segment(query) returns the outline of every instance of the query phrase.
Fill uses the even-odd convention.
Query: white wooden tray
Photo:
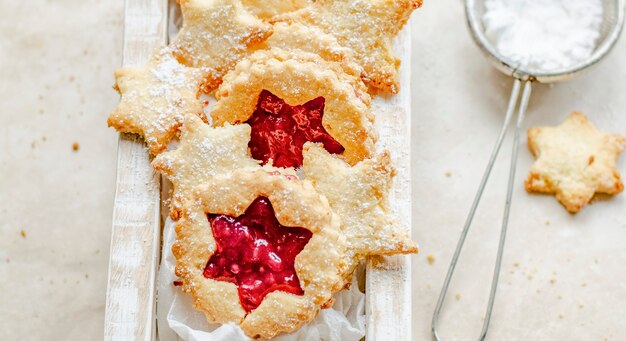
[[[118,149],[118,165],[112,228],[109,270],[104,331],[104,340],[156,340],[156,275],[159,262],[161,229],[160,214],[160,178],[151,168],[149,155],[141,139],[133,135],[121,134]],[[404,61],[401,67],[401,91],[391,98],[376,98],[373,103],[379,137],[378,148],[390,149],[397,172],[390,197],[391,205],[401,224],[410,230],[411,222],[410,143],[410,62],[411,58],[410,31],[408,27],[399,34],[395,45],[396,55]],[[395,256],[369,260],[367,266],[366,288],[367,340],[412,340],[410,258],[406,256]],[[168,0],[126,0],[123,66],[142,65],[156,48],[166,43]]]

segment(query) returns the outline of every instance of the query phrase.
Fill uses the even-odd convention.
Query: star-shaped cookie
[[[317,191],[327,198],[334,212],[340,216],[342,233],[346,236],[350,264],[348,272],[352,271],[364,257],[374,255],[385,255],[418,252],[417,246],[410,238],[405,230],[400,228],[391,213],[388,204],[388,195],[394,173],[389,154],[385,152],[371,159],[364,160],[352,167],[339,158],[330,154],[320,144],[306,143],[305,147],[303,168],[306,179],[312,182]]]
[[[182,206],[185,201],[192,197],[194,188],[210,179],[215,175],[249,167],[260,168],[257,162],[249,156],[247,147],[250,136],[250,125],[244,124],[231,126],[227,125],[215,128],[209,126],[197,117],[190,115],[185,117],[184,123],[181,129],[180,143],[176,149],[159,154],[153,161],[153,167],[167,176],[173,185],[173,191],[171,196],[170,213],[171,217],[176,220],[180,217]]]
[[[528,129],[528,145],[536,160],[525,183],[526,190],[530,192],[556,193],[557,198],[569,212],[576,213],[590,201],[595,193],[616,194],[621,192],[624,187],[616,163],[617,158],[626,145],[626,138],[615,134],[604,133],[596,129],[583,113],[573,112],[559,127],[536,127]]]
[[[354,50],[355,59],[364,69],[364,79],[370,86],[395,94],[399,89],[399,83],[398,68],[401,61],[392,54],[392,40],[404,25],[413,11],[421,5],[422,0],[317,0],[314,4],[295,12],[277,16],[273,21],[293,21],[316,26],[336,37],[339,43]]]
[[[187,67],[181,64],[169,54],[162,51],[153,56],[147,64],[141,67],[129,67],[117,69],[115,73],[116,83],[115,87],[121,95],[120,102],[108,118],[108,125],[120,132],[135,133],[143,136],[153,156],[160,153],[175,136],[186,114],[195,114],[203,117],[203,107],[198,95],[204,74],[200,69]]]
[[[209,323],[237,323],[250,338],[271,338],[282,332],[288,333],[314,318],[322,308],[332,303],[332,295],[344,287],[343,271],[345,267],[345,240],[339,230],[339,218],[332,211],[327,201],[317,193],[311,184],[281,170],[265,167],[254,170],[237,170],[227,174],[217,175],[198,187],[192,200],[186,202],[182,217],[176,224],[176,241],[171,249],[177,261],[176,274],[182,281],[182,290],[192,294],[195,307],[204,313]],[[266,209],[262,219],[244,219],[259,200],[272,205],[272,210]],[[280,276],[293,276],[292,262],[300,287],[278,285]],[[217,216],[230,223],[236,222],[232,217],[241,217],[230,231],[223,231],[227,226],[215,226]],[[267,226],[277,221],[287,233],[273,234],[266,240],[260,230],[277,232],[278,226]],[[224,244],[251,239],[255,241],[219,249]],[[288,244],[301,244],[299,238],[308,238],[303,249]],[[209,268],[213,263],[219,267],[229,265],[224,272]],[[248,272],[251,278],[232,279],[242,272]],[[275,288],[271,292],[263,293],[264,288]],[[212,262],[216,253],[222,260]],[[245,298],[239,295],[243,292],[251,294]],[[282,277],[288,282],[294,284],[294,280]],[[231,236],[223,238],[222,231]],[[282,247],[293,248],[290,252]],[[257,218],[260,214],[251,214]]]
[[[180,0],[183,19],[183,25],[180,31],[168,48],[183,64],[195,67],[201,67],[207,69],[207,76],[204,83],[204,91],[208,93],[219,85],[224,74],[233,67],[238,60],[248,53],[248,49],[261,42],[271,35],[272,27],[246,11],[240,1],[236,0]]]
[[[306,7],[311,2],[308,0],[242,0],[243,5],[252,13],[262,19],[269,19],[279,14],[291,12]]]

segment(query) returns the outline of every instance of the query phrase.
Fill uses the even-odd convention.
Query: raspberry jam
[[[278,290],[298,295],[304,295],[294,268],[295,258],[301,252],[312,236],[310,231],[301,227],[289,227],[281,225],[276,218],[274,210],[268,198],[258,196],[246,210],[244,214],[238,217],[223,215],[208,214],[208,217],[216,243],[216,251],[209,259],[203,274],[207,278],[231,282],[237,285],[241,306],[248,312],[256,309],[270,292]]]
[[[251,139],[248,145],[253,158],[260,160],[265,165],[271,158],[275,167],[292,167],[297,168],[302,166],[303,160],[302,150],[304,143],[308,141],[322,143],[327,151],[333,154],[341,154],[345,148],[329,134],[322,125],[322,118],[324,114],[325,97],[318,97],[302,105],[290,106],[284,100],[264,89],[259,96],[256,110],[247,122],[251,127]]]

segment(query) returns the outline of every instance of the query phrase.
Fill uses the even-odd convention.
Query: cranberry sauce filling
[[[251,138],[249,145],[252,157],[266,164],[271,158],[275,167],[292,167],[297,168],[301,166],[303,162],[302,150],[304,143],[308,141],[322,143],[327,151],[334,154],[338,154],[344,152],[344,147],[329,134],[322,125],[322,118],[324,114],[325,98],[321,96],[301,105],[291,106],[283,100],[264,89],[259,96],[256,110],[247,122],[251,127]]]
[[[268,198],[258,197],[246,210],[244,214],[238,217],[210,214],[208,216],[217,247],[215,252],[209,259],[203,274],[207,278],[231,282],[237,285],[241,305],[248,313],[258,307],[267,294],[273,291],[278,290],[298,295],[304,295],[294,268],[295,258],[301,252],[312,236],[310,231],[301,227],[289,227],[281,225],[276,218],[274,210]]]

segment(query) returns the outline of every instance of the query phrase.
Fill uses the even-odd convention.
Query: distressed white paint
[[[411,232],[411,177],[410,164],[411,136],[410,132],[411,122],[411,100],[410,96],[411,54],[410,23],[400,33],[395,44],[395,53],[403,61],[400,68],[401,88],[397,95],[387,98],[378,97],[373,102],[373,109],[376,114],[376,125],[379,135],[378,149],[390,149],[394,165],[397,170],[390,195],[390,204],[401,225]],[[367,340],[388,341],[412,341],[411,298],[411,273],[409,256],[394,256],[368,260],[367,268],[366,287]]]
[[[128,134],[121,134],[118,149],[118,169],[114,207],[104,332],[104,340],[154,340],[156,336],[155,306],[156,292],[156,272],[159,261],[160,245],[160,178],[151,170],[149,154],[141,138]],[[167,0],[125,0],[125,24],[123,65],[127,66],[142,65],[155,49],[165,43],[167,23],[166,19]]]

